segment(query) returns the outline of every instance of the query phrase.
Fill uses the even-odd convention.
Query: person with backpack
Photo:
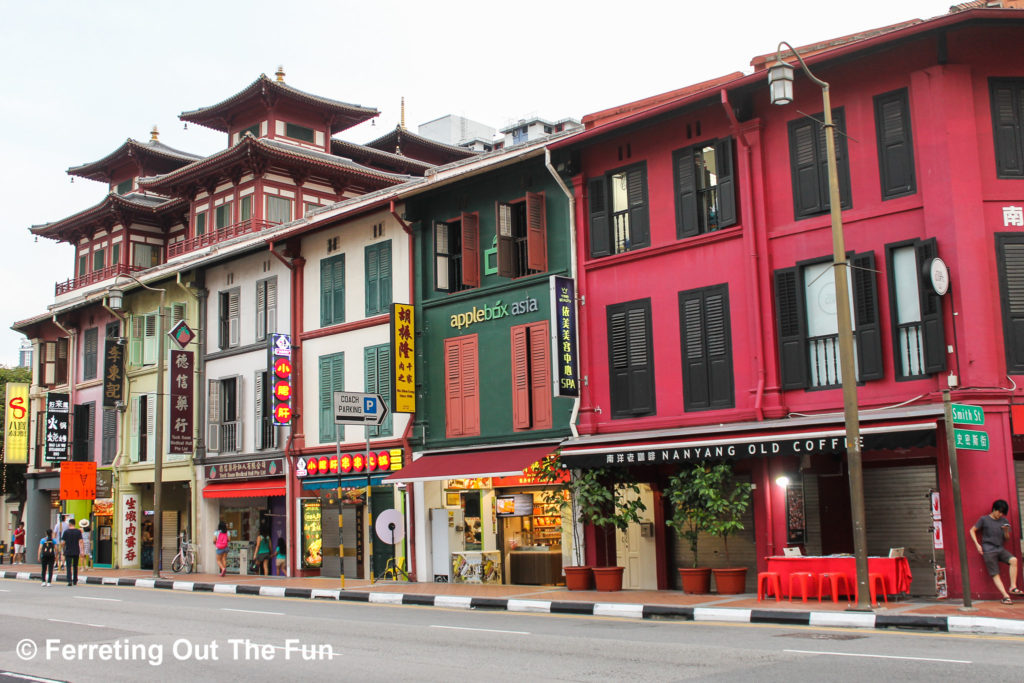
[[[228,545],[229,539],[225,522],[220,521],[214,542],[216,549],[216,558],[220,576],[225,576],[226,572]]]
[[[47,529],[46,534],[41,540],[37,552],[37,559],[41,565],[42,586],[51,586],[57,553],[57,545],[53,537],[53,533],[52,529]]]

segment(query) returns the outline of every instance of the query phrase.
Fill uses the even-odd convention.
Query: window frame
[[[338,439],[344,440],[344,426],[335,426],[334,415],[333,392],[345,390],[344,376],[345,372],[344,362],[345,352],[338,352],[330,354],[321,355],[318,359],[318,390],[320,407],[318,429],[320,443],[334,443],[336,439],[336,428]]]
[[[883,201],[909,195],[916,194],[916,171],[908,88],[903,88],[876,95],[873,99],[876,129],[881,197]],[[898,105],[901,117],[900,131],[895,131],[886,126],[886,108],[893,104]],[[904,182],[898,182],[891,171],[892,162],[897,161],[897,154],[902,155],[907,165]]]
[[[924,240],[914,238],[885,245],[887,280],[889,299],[892,351],[897,382],[922,379],[946,370],[947,366],[942,298],[931,289],[928,267],[932,258],[938,256],[937,241],[934,237]],[[899,322],[897,270],[895,263],[895,251],[905,248],[912,249],[914,254],[917,293],[919,310],[919,321]],[[921,373],[910,374],[904,365],[900,345],[900,328],[907,322],[918,322],[921,326]]]
[[[993,149],[996,177],[1000,179],[1017,179],[1024,178],[1024,78],[989,78],[989,103],[992,117]],[[997,91],[1002,88],[1010,88],[1010,112],[1002,112],[997,100]],[[1003,121],[1003,113],[1009,114],[1009,120]],[[1012,152],[1012,158],[1006,156],[1008,152]]]
[[[527,192],[523,197],[508,201],[495,203],[495,232],[497,240],[497,273],[499,277],[518,278],[537,274],[548,271],[547,246],[546,199],[544,193]],[[514,220],[514,213],[522,216],[522,221]],[[517,226],[521,227],[522,234],[516,234]]]
[[[434,223],[434,246],[435,290],[452,293],[480,287],[481,281],[479,226],[479,214],[475,212],[467,213],[463,212],[458,217]],[[458,234],[458,250],[453,250],[451,234]],[[445,282],[441,283],[441,273],[443,269],[445,276]],[[458,282],[454,281],[453,276],[458,276]],[[444,232],[444,240],[439,236]],[[453,268],[453,263],[459,266]],[[457,229],[452,228],[457,225]]]
[[[553,390],[550,325],[548,320],[510,326],[510,349],[513,431],[551,429],[553,425],[552,412],[552,400]]]
[[[451,337],[444,340],[445,421],[445,438],[460,438],[480,435],[480,422],[479,344],[478,335],[471,334],[457,337]]]
[[[327,327],[345,322],[346,276],[345,253],[340,253],[320,259],[320,327]]]
[[[315,144],[316,134],[316,129],[291,122],[285,122],[285,130],[284,135],[289,138],[310,144]],[[308,137],[306,133],[308,130]]]
[[[218,291],[218,348],[222,350],[236,347],[240,345],[240,286]]]
[[[829,213],[829,186],[827,166],[827,154],[824,128],[824,124],[812,115],[790,120],[787,125],[794,214],[794,221]],[[845,134],[846,126],[845,112],[843,107],[835,107],[832,111],[840,201],[840,209],[845,210],[852,208],[848,147]],[[801,166],[799,159],[798,141],[794,135],[807,128],[817,129],[812,140],[814,158],[812,162]],[[801,174],[810,173],[812,169],[814,176],[814,187],[807,190],[815,190],[817,202],[802,209],[801,196]],[[816,117],[822,117],[824,113],[818,113]]]
[[[608,305],[606,311],[609,381],[610,419],[623,419],[657,415],[656,375],[653,345],[652,301],[649,297]],[[624,365],[617,366],[616,321],[618,315],[624,316],[625,333]],[[642,319],[644,339],[639,339],[630,331],[631,313],[640,311]],[[646,359],[646,363],[634,363],[632,342],[642,342],[644,346],[643,353]]]
[[[83,331],[83,380],[90,380],[97,379],[99,375],[98,365],[99,355],[99,327],[92,327]]]
[[[277,331],[277,275],[257,280],[255,284],[255,339],[262,342],[271,334]]]
[[[721,230],[739,223],[736,201],[735,162],[734,148],[731,137],[711,139],[673,151],[673,178],[675,195],[677,240]],[[711,229],[708,225],[707,215],[700,211],[700,193],[708,188],[700,188],[697,179],[697,155],[709,146],[714,149],[717,181],[714,185],[718,220],[717,228]]]
[[[207,215],[209,211],[205,210],[204,211],[196,212],[194,220],[194,230],[193,235],[196,237],[202,236],[207,233],[208,223]]]
[[[635,163],[609,170],[602,175],[588,179],[588,202],[590,257],[597,258],[626,253],[651,246],[649,213],[650,207],[646,160]],[[615,250],[615,241],[614,212],[611,186],[614,176],[626,173],[626,207],[625,212],[629,218],[629,247],[621,250]],[[637,178],[638,188],[633,188],[632,178]],[[633,193],[633,189],[639,189],[640,197]]]
[[[731,314],[727,282],[683,291],[678,294],[684,411],[691,412],[735,408],[735,391],[732,342],[731,337]],[[714,328],[714,311],[708,301],[716,297],[721,297],[721,341],[724,345],[724,352],[716,354],[711,351],[716,339],[710,336],[709,327]],[[692,301],[698,302],[699,328],[695,331],[689,326],[693,322],[687,312],[687,304]],[[699,357],[688,352],[695,351],[688,346],[694,332],[699,335]],[[716,381],[728,388],[727,395],[720,395],[716,390]],[[698,399],[698,385],[702,391]],[[703,365],[703,378],[699,367]]]
[[[365,316],[384,314],[388,312],[392,301],[393,292],[392,288],[393,282],[392,275],[393,269],[392,246],[391,239],[365,246],[364,252],[365,300]]]
[[[265,203],[266,207],[266,222],[274,225],[288,223],[293,220],[293,213],[294,201],[290,198],[272,194],[267,194]],[[276,202],[282,202],[287,203],[287,214],[284,220],[277,221],[272,208],[272,204]]]
[[[1007,245],[1018,246],[1021,253],[1020,263],[1024,265],[1024,233],[1003,233],[995,233],[996,264],[1000,298],[1000,306],[1004,345],[1004,356],[1008,374],[1024,374],[1024,297],[1022,297],[1021,306],[1022,314],[1014,316],[1014,302],[1010,299],[1011,288],[1007,278]],[[1018,354],[1017,345],[1013,343],[1018,337],[1021,341]],[[1020,328],[1020,334],[1015,334],[1015,328]]]

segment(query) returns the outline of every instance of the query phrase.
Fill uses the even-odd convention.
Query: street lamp
[[[166,289],[151,287],[129,274],[121,274],[116,277],[127,277],[148,291],[160,292],[157,320],[157,384],[155,414],[156,418],[155,436],[156,446],[154,450],[156,454],[154,465],[154,501],[153,542],[154,546],[153,569],[153,578],[160,578],[160,565],[162,545],[162,480],[163,438],[164,379],[165,367],[165,341],[164,308]],[[111,309],[120,310],[123,306],[123,291],[117,288],[115,279],[115,286],[108,290],[108,304]]]
[[[834,132],[828,83],[814,76],[800,55],[789,43],[782,41],[778,47],[776,61],[767,71],[772,104],[785,105],[793,102],[793,87],[794,67],[782,61],[782,49],[785,45],[797,59],[804,72],[822,91],[826,147],[833,254],[834,279],[837,317],[841,380],[842,384],[855,560],[858,588],[856,610],[870,611],[865,514],[859,420],[847,265],[842,224]]]

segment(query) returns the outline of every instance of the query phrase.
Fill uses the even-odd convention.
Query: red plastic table
[[[826,572],[843,573],[849,578],[852,591],[856,583],[856,569],[855,558],[851,556],[809,556],[795,557],[773,556],[767,558],[766,571],[779,573],[783,594],[788,597],[790,574],[794,572],[808,572],[816,576],[812,586],[817,596],[817,575]],[[888,595],[909,594],[912,574],[906,557],[896,558],[868,557],[868,573],[881,573],[885,578]]]

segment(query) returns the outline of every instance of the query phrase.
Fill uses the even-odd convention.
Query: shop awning
[[[203,498],[245,498],[275,496],[286,496],[286,479],[282,477],[258,480],[233,481],[208,483],[203,490]]]
[[[524,470],[556,450],[557,444],[539,446],[473,451],[432,455],[424,455],[399,471],[389,476],[384,482],[391,483],[441,480],[448,479],[511,476],[522,474]]]
[[[340,487],[345,489],[361,488],[367,486],[367,477],[364,473],[359,475],[342,475],[341,477],[333,476],[304,479],[299,479],[302,489],[312,491],[323,489],[335,489]],[[372,486],[381,485],[388,475],[384,474],[375,474],[370,477],[370,482]]]

